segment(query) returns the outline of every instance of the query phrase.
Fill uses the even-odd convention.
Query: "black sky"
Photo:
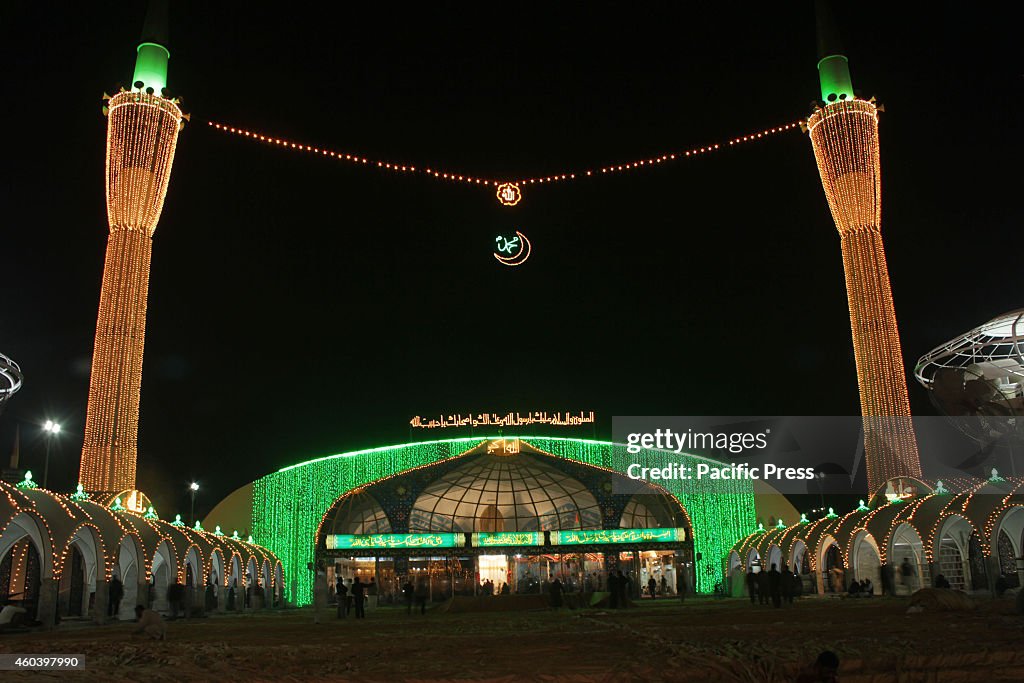
[[[497,177],[541,174],[698,146],[801,118],[818,92],[811,3],[708,10],[678,3],[626,3],[379,6],[172,2],[170,85],[194,118],[180,138],[169,194],[154,244],[141,415],[139,482],[165,515],[186,510],[185,482],[201,481],[200,514],[238,486],[279,467],[317,455],[408,440],[411,415],[490,410],[595,410],[598,436],[610,436],[612,414],[857,414],[858,403],[839,245],[806,136],[796,133],[647,172],[526,190],[522,205],[503,210],[487,191],[380,173],[225,137],[204,125],[211,118],[358,154]],[[845,5],[838,13],[856,88],[886,104],[882,122],[883,226],[907,368],[932,346],[1021,304],[1021,74],[1016,26],[1005,7],[947,3]],[[40,421],[51,416],[65,425],[50,484],[69,491],[76,481],[107,228],[103,185],[104,125],[100,94],[130,80],[143,3],[4,3],[0,15],[6,126],[0,350],[21,363],[26,383],[0,420],[0,452],[5,458],[20,423],[24,464],[41,471]],[[535,253],[523,268],[503,269],[489,255],[495,234],[518,228],[530,236]],[[910,383],[915,412],[934,413],[922,389]]]

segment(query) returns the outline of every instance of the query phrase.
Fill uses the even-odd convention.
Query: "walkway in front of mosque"
[[[169,622],[167,641],[146,641],[132,634],[133,625],[126,622],[91,628],[64,628],[55,632],[0,635],[0,653],[83,654],[90,680],[199,681],[203,680],[400,682],[419,683],[453,680],[494,683],[537,681],[585,683],[628,681],[790,681],[825,648],[837,652],[841,660],[840,679],[845,683],[881,683],[889,681],[1024,681],[1024,616],[1016,614],[1012,600],[980,600],[973,612],[906,614],[907,599],[804,599],[787,608],[755,607],[738,600],[642,601],[632,609],[617,611],[599,609],[515,612],[405,614],[404,607],[369,610],[367,620],[337,620],[330,611],[315,625],[311,608]],[[4,680],[62,680],[77,673],[4,673]]]

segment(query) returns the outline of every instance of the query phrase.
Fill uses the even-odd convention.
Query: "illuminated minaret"
[[[878,110],[874,102],[856,98],[853,91],[847,59],[840,51],[825,2],[818,1],[819,72],[823,103],[810,115],[807,125],[822,182],[834,221],[840,235],[865,436],[865,458],[869,490],[873,493],[890,478],[900,476],[921,477],[920,461],[911,419],[903,361],[880,226],[881,204]]]
[[[107,107],[106,189],[109,232],[96,331],[80,476],[80,480],[87,491],[115,493],[135,488],[138,423],[152,238],[161,213],[183,116],[176,101],[165,96],[168,58],[167,1],[151,2],[137,56],[132,88],[110,97]]]

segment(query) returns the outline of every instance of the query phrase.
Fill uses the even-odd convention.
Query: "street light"
[[[191,522],[194,526],[195,521],[194,512],[195,497],[199,490],[199,484],[193,481],[189,486],[191,501]]]
[[[44,424],[43,428],[46,433],[45,459],[44,464],[43,488],[47,488],[48,474],[48,465],[50,454],[52,440],[60,431],[60,425],[48,419]]]

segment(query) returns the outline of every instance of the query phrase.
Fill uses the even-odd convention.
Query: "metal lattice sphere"
[[[997,436],[1013,433],[1022,436],[1019,416],[1024,416],[1024,354],[1024,308],[1000,316],[934,349],[919,360],[915,369],[915,377],[928,391],[933,402],[943,414],[956,418],[974,418],[953,421],[964,433],[979,440],[988,441]]]
[[[20,368],[13,360],[0,353],[0,411],[2,411],[5,404],[22,386],[23,378]]]

